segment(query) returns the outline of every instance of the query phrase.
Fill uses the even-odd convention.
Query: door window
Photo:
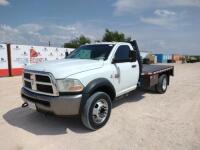
[[[130,49],[128,45],[121,45],[123,46],[119,46],[115,54],[115,59],[121,59],[119,60],[129,59],[129,57]]]

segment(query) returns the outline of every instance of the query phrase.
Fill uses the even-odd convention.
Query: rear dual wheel
[[[162,94],[166,92],[168,84],[168,76],[164,74],[160,76],[158,80],[158,83],[155,88],[156,88],[156,92]]]

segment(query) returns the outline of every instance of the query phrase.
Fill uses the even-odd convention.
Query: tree
[[[64,47],[67,48],[77,48],[81,46],[82,45],[86,44],[87,43],[91,43],[91,40],[83,35],[82,35],[79,37],[74,39],[67,43],[64,43]]]
[[[113,31],[115,32],[108,30],[110,29],[106,29],[105,32],[105,33],[102,40],[104,42],[110,42],[114,41],[119,42],[127,42],[131,41],[131,37],[125,37],[125,34],[123,33],[117,32],[119,31]]]

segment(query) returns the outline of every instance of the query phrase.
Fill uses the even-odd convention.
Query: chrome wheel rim
[[[165,90],[166,90],[167,86],[167,79],[165,77],[163,80],[162,89]]]
[[[98,124],[102,123],[107,117],[108,113],[108,104],[106,100],[105,99],[101,99],[97,101],[94,106],[92,114],[93,121]]]

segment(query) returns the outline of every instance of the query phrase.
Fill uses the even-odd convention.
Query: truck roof
[[[125,44],[126,43],[127,45],[127,42],[93,42],[95,43],[86,44],[89,45],[93,45],[97,44],[101,45],[105,44],[112,45],[121,44]]]

